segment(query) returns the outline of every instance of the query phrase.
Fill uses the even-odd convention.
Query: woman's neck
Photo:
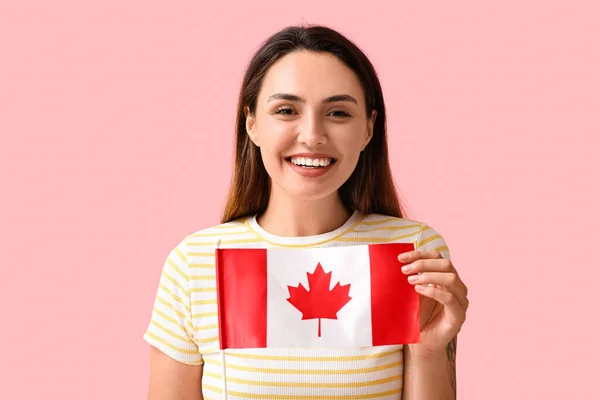
[[[333,231],[343,225],[350,217],[353,211],[346,208],[336,192],[326,198],[315,200],[304,200],[292,199],[285,195],[272,193],[266,211],[257,217],[258,224],[266,231],[274,235],[286,237],[307,236],[313,236]]]

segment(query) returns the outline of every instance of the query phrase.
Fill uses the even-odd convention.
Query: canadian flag
[[[277,248],[261,249],[216,249],[217,298],[219,321],[220,348],[311,347],[356,347],[414,343],[419,342],[419,297],[403,272],[397,255],[414,249],[412,242],[341,247],[302,249]]]

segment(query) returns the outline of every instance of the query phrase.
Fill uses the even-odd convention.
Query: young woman
[[[372,64],[354,44],[337,32],[325,27],[288,27],[269,38],[253,57],[243,80],[238,107],[234,177],[221,225],[198,231],[185,237],[171,252],[165,262],[150,324],[143,337],[151,344],[151,371],[149,399],[275,399],[454,399],[456,395],[456,337],[465,319],[468,305],[467,289],[450,260],[450,253],[442,236],[425,223],[403,218],[390,172],[386,135],[386,116],[381,87]],[[421,339],[419,344],[357,348],[309,349],[298,348],[226,350],[223,367],[218,338],[214,250],[217,239],[222,247],[328,247],[393,242],[416,243],[416,251],[398,255],[407,278],[421,296]]]

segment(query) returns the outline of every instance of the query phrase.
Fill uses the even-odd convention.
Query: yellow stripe
[[[215,268],[215,264],[214,263],[210,264],[206,263],[192,263],[188,264],[190,268],[211,268],[211,269]]]
[[[172,318],[156,308],[155,308],[152,310],[162,317],[175,325],[180,327],[183,329],[180,324],[180,322]],[[193,329],[192,328],[191,322],[186,319],[185,318],[186,325],[187,325],[189,329]]]
[[[216,288],[212,287],[214,288],[192,288],[191,291],[193,293],[199,293],[212,292],[216,292]]]
[[[183,349],[176,346],[156,335],[151,332],[147,332],[147,335],[161,343],[178,352],[186,354],[192,354],[200,356],[200,354],[197,349],[193,350]]]
[[[199,275],[195,276],[193,276],[192,275],[191,280],[215,280],[216,278],[216,276],[214,275]]]
[[[176,286],[189,298],[190,296],[189,291],[182,286],[179,282],[172,277],[165,271],[163,271],[163,274],[165,277],[167,279]]]
[[[155,307],[154,309],[153,307],[153,312],[157,313],[159,315],[170,322],[178,326],[179,326],[179,321],[178,321],[171,317],[167,315]]]
[[[203,257],[214,257],[216,253],[212,252],[188,252],[188,256]]]
[[[212,386],[213,385],[202,384],[202,389],[206,389],[220,393],[222,392],[222,389]],[[228,393],[232,393],[230,392],[228,391]]]
[[[186,338],[176,333],[171,331],[167,328],[160,324],[154,320],[153,319],[150,323],[160,329],[169,335],[177,339],[187,343],[193,344],[194,342],[188,338]]]
[[[204,313],[196,313],[191,316],[195,319],[196,318],[213,317],[217,316],[217,312],[208,312]]]
[[[295,387],[302,388],[311,387],[313,388],[317,386],[320,388],[333,388],[354,387],[354,388],[379,385],[402,379],[403,375],[399,374],[393,376],[381,379],[367,381],[351,382],[329,383],[320,383],[316,384],[313,382],[289,382],[267,381],[250,380],[231,377],[227,377],[228,382],[250,385],[257,386],[284,387]]]
[[[212,305],[217,304],[217,300],[215,299],[212,299],[208,300],[198,300],[192,301],[192,305],[200,306],[201,305]]]
[[[182,305],[189,312],[191,312],[190,308],[187,303],[182,300],[179,296],[171,292],[169,288],[165,285],[163,283],[159,283],[159,287],[170,295],[177,303]],[[169,303],[168,305],[174,310],[173,306]],[[167,303],[168,302],[164,303],[167,304]]]
[[[441,239],[441,236],[438,234],[434,235],[432,235],[432,236],[419,242],[418,241],[417,248],[420,248],[436,239]]]
[[[267,394],[261,394],[247,393],[227,390],[227,393],[236,396],[240,397],[261,399],[278,400],[301,399],[314,399],[319,400],[336,399],[340,399],[340,395],[332,395],[328,396],[324,395],[289,395]],[[401,393],[403,389],[400,388],[383,392],[370,394],[354,395],[344,395],[342,399],[369,399],[382,397],[391,395]]]
[[[214,226],[210,229],[222,229],[226,230],[231,229],[239,229],[239,228],[244,226],[243,223],[242,217],[236,221],[230,221],[229,223],[225,223],[215,226]]]
[[[251,218],[247,218],[245,223],[248,229],[257,236],[257,237],[261,239],[256,241],[263,241],[267,243],[271,244],[275,246],[291,248],[306,248],[330,242],[337,240],[346,234],[352,231],[365,217],[363,214],[354,224],[345,231],[329,239],[317,242],[313,242],[308,244],[283,244],[271,241],[263,237],[257,232],[252,228],[249,222]]]
[[[204,358],[204,362],[208,364],[217,365],[215,366],[220,366],[222,365],[220,360],[218,360],[210,358],[206,358],[205,360]]]
[[[422,223],[422,225],[420,229],[420,232],[422,232],[432,229],[432,228],[425,223]]]
[[[386,218],[374,221],[364,221],[359,225],[376,225],[394,221],[399,221],[402,219],[395,217],[390,217]]]
[[[305,356],[272,356],[238,353],[230,353],[226,352],[226,356],[234,358],[239,358],[274,361],[288,361],[295,362],[299,361],[312,362],[325,362],[348,361],[357,361],[361,360],[381,358],[402,352],[403,348],[393,350],[384,352],[377,354],[369,354],[353,356],[317,356],[313,357]]]
[[[444,251],[449,251],[449,248],[446,246],[439,246],[434,249],[434,250],[439,252]]]
[[[218,337],[202,338],[195,337],[195,340],[199,343],[203,343],[203,344],[215,342],[218,342],[219,337],[217,336]]]
[[[385,370],[402,365],[402,361],[386,364],[379,366],[359,369],[337,370],[330,370],[290,369],[259,368],[251,367],[247,367],[234,364],[227,364],[227,368],[244,371],[261,373],[284,374],[295,374],[306,375],[310,374],[315,375],[342,375],[366,373]]]
[[[222,376],[219,374],[211,372],[205,371],[207,372],[203,372],[203,376],[211,377],[217,379],[222,379]],[[229,381],[229,378],[228,379]]]
[[[167,259],[167,263],[181,275],[185,280],[189,280],[189,276],[176,265],[171,259]]]
[[[177,246],[175,249],[174,248],[176,254],[186,263],[187,263],[187,259],[186,255],[181,252]]]
[[[368,232],[386,230],[394,231],[397,230],[404,230],[417,228],[421,225],[419,224],[410,224],[412,225],[407,225],[398,227],[394,226],[388,226],[378,227],[367,229],[356,229],[352,232]]]
[[[417,233],[412,232],[414,233],[410,233],[392,237],[381,238],[379,237],[373,237],[351,238],[341,238],[337,241],[352,242],[367,242],[371,243],[380,242],[389,242],[408,238],[412,237],[416,237]]]
[[[198,326],[194,328],[195,331],[208,330],[217,329],[218,327],[218,325],[216,324],[213,324],[209,325],[204,325]]]
[[[170,303],[158,296],[157,295],[157,300],[161,303],[168,307],[172,309],[175,314],[181,318],[184,319],[186,318],[185,314],[178,310],[174,308],[174,306]]]
[[[189,238],[201,238],[214,237],[215,239],[221,236],[241,234],[247,234],[251,233],[247,230],[242,230],[244,231],[234,232],[217,232],[199,233],[189,236]],[[244,227],[242,226],[238,226],[237,229],[242,228]]]
[[[249,238],[247,239],[243,239],[223,240],[221,241],[221,245],[233,244],[242,244],[256,242],[260,242],[263,240],[260,238]],[[210,241],[208,242],[192,242],[188,244],[191,246],[214,246],[215,244],[216,243]]]

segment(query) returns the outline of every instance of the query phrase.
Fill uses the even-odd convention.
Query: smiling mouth
[[[315,169],[328,167],[330,165],[335,163],[337,159],[331,158],[319,158],[297,157],[289,157],[285,160],[295,165],[308,169]]]

